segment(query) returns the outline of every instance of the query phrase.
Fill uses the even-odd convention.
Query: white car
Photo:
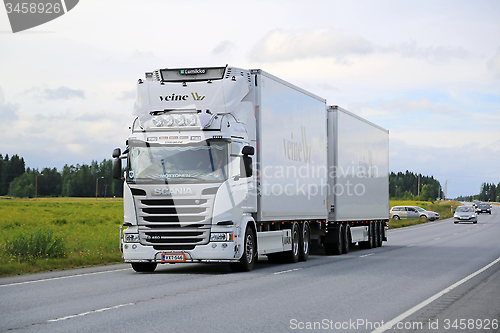
[[[419,217],[423,219],[428,219],[426,220],[433,221],[439,219],[440,217],[439,213],[432,211],[428,211],[422,208],[417,206],[413,206],[419,213]]]
[[[458,206],[456,210],[454,216],[454,222],[455,224],[461,222],[471,222],[475,224],[477,223],[477,215],[473,206]]]

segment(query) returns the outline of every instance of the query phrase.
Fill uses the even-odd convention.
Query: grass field
[[[58,269],[66,269],[123,262],[119,248],[119,227],[122,223],[123,213],[123,199],[66,198],[11,199],[6,197],[0,197],[0,272],[0,276],[7,276],[47,271]],[[452,205],[454,210],[459,204],[451,201],[439,202],[433,204],[428,202],[391,200],[390,207],[397,205],[414,205],[438,212],[443,220],[452,216]],[[390,220],[390,229],[423,223],[420,219],[411,220],[407,219],[398,221]]]
[[[60,269],[65,269],[122,262],[119,246],[119,227],[123,219],[123,199],[67,198],[11,199],[7,198],[0,198],[0,263],[0,276],[5,276],[30,273]],[[37,249],[37,257],[22,255],[26,248]]]

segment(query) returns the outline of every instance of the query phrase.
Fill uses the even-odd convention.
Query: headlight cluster
[[[139,234],[132,234],[124,233],[123,238],[125,243],[138,243],[139,241]]]
[[[196,114],[170,114],[166,115],[159,115],[153,116],[152,120],[153,124],[157,127],[175,127],[192,126],[196,126],[199,124],[198,119]]]
[[[210,237],[210,241],[213,242],[220,242],[229,241],[233,241],[233,233],[222,232],[220,233],[211,233]]]

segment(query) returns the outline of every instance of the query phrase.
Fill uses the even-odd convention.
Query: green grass
[[[434,203],[422,201],[400,200],[390,200],[389,203],[390,207],[397,206],[403,206],[407,205],[412,206],[418,206],[423,208],[427,210],[436,212],[440,214],[440,220],[446,219],[452,217],[455,210],[457,206],[462,205],[456,201],[437,201]],[[392,218],[389,222],[390,229],[392,229],[414,225],[428,222],[429,221],[418,219],[410,219],[392,220]]]
[[[123,215],[123,199],[64,198],[12,199],[0,196],[0,276],[6,276],[47,271],[58,269],[65,269],[122,262],[119,246],[119,227],[122,223]]]

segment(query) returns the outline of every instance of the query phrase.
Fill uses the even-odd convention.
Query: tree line
[[[8,195],[14,197],[58,196],[69,197],[92,197],[97,195],[99,197],[123,197],[122,181],[112,178],[112,160],[105,159],[101,162],[94,161],[89,165],[85,164],[69,165],[64,166],[61,172],[54,168],[44,168],[41,172],[37,169],[26,168],[24,159],[16,155],[9,159],[8,154],[4,159],[0,153],[0,195]]]
[[[389,197],[392,199],[400,199],[413,200],[432,201],[444,197],[441,186],[439,181],[430,176],[424,176],[420,174],[415,174],[406,170],[406,173],[399,172],[397,173],[391,172],[389,176]]]
[[[493,183],[482,183],[480,193],[475,195],[463,196],[458,197],[457,200],[462,201],[467,201],[471,202],[475,200],[486,202],[500,202],[500,182],[496,185]]]

